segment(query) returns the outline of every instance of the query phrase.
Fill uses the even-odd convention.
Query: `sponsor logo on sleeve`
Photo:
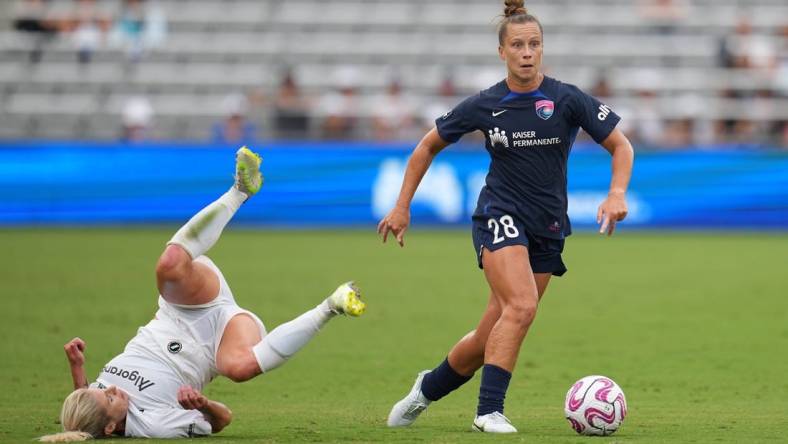
[[[609,107],[603,104],[602,103],[599,107],[599,112],[597,116],[600,121],[604,121],[607,117],[611,111]]]

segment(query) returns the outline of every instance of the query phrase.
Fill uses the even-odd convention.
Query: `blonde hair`
[[[539,20],[533,15],[529,14],[524,5],[524,0],[504,0],[504,12],[498,30],[499,44],[503,45],[504,38],[505,38],[508,25],[513,23],[516,24],[522,24],[531,22],[537,24],[542,35],[543,33],[543,29]]]
[[[93,438],[104,438],[104,430],[110,419],[107,413],[87,389],[81,388],[71,393],[64,401],[60,417],[64,432],[40,437],[38,441],[47,442],[60,442],[83,441]]]

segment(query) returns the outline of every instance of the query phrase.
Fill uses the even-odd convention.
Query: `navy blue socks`
[[[476,415],[481,416],[497,411],[503,413],[504,409],[504,401],[511,377],[511,373],[504,369],[490,364],[484,364],[482,372],[482,378],[479,396],[479,402]],[[447,358],[436,368],[424,376],[421,387],[422,394],[430,401],[436,401],[440,399],[469,381],[474,376],[464,376],[457,373],[449,364]]]
[[[421,387],[421,391],[426,398],[431,401],[437,401],[470,380],[474,376],[462,376],[452,369],[448,362],[447,357],[440,365],[424,376]]]
[[[483,367],[481,384],[479,396],[479,401],[477,409],[477,416],[489,414],[497,411],[503,414],[504,408],[504,400],[512,374],[508,371],[497,366],[486,363]]]

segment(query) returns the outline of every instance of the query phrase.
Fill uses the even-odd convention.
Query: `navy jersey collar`
[[[541,90],[545,85],[546,81],[549,78],[545,75],[542,81],[539,86],[536,90],[524,93],[520,93],[511,91],[508,86],[505,79],[501,82],[504,88],[504,91],[508,93],[499,101],[499,105],[501,103],[509,102],[508,101],[520,98],[536,98],[549,99]]]

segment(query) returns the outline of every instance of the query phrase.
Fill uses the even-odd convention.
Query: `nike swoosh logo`
[[[497,111],[493,111],[492,114],[493,117],[496,117],[503,113],[507,111],[508,110],[503,110],[496,112]]]

